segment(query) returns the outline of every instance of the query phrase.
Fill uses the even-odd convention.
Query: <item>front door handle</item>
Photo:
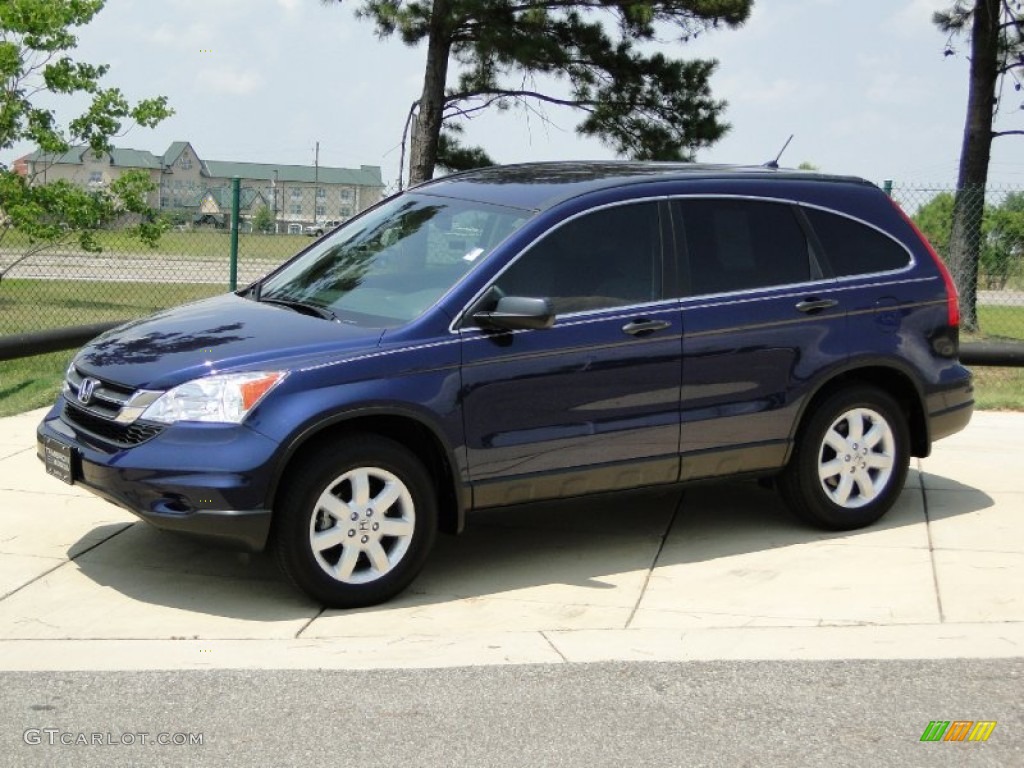
[[[799,311],[805,313],[813,313],[836,306],[839,301],[831,299],[818,300],[820,299],[810,299],[798,302],[794,307]]]
[[[635,320],[622,327],[622,331],[627,334],[637,336],[643,336],[648,335],[657,331],[666,329],[670,327],[672,323],[661,320]]]

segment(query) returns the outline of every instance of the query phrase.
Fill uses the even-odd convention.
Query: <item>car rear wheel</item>
[[[395,441],[372,435],[351,435],[339,446],[323,444],[320,450],[310,454],[301,467],[283,480],[285,488],[275,512],[274,548],[279,563],[290,580],[319,603],[329,607],[350,608],[382,603],[401,592],[421,570],[435,538],[437,523],[436,496],[428,473],[416,456]]]
[[[779,488],[788,505],[802,520],[830,530],[849,530],[869,525],[883,516],[894,503],[903,489],[909,464],[909,432],[905,416],[896,401],[882,390],[869,386],[857,386],[837,392],[818,404],[799,433],[791,460],[780,478]]]

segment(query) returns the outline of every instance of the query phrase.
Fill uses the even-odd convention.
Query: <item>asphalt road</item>
[[[258,671],[118,673],[7,673],[0,675],[0,719],[4,724],[0,762],[6,766],[287,766],[292,765],[496,767],[603,766],[1024,766],[1023,659],[997,660],[780,662],[628,663],[403,671]],[[998,724],[986,743],[920,742],[930,720],[995,720]],[[202,745],[152,745],[161,734],[202,734]],[[115,744],[64,746],[59,742],[94,738]],[[117,743],[130,735],[134,746]]]

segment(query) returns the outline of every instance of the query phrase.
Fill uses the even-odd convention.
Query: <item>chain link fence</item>
[[[153,249],[130,234],[131,220],[97,233],[101,252],[85,252],[72,235],[51,246],[33,242],[17,231],[0,229],[0,336],[139,318],[159,310],[228,291],[232,272],[231,187],[206,189],[199,206],[175,206],[189,199],[187,194],[163,197],[159,213],[168,228]],[[278,190],[271,203],[266,201],[266,189],[241,186],[239,196],[236,283],[241,287],[263,275],[357,212],[357,201],[328,200],[323,190],[310,187]],[[368,207],[375,199],[362,201],[360,208]]]
[[[963,340],[998,339],[1024,340],[1024,189],[997,187],[964,190],[958,195],[954,186],[906,184],[892,185],[891,193],[927,237],[948,266],[960,293]]]
[[[129,236],[126,224],[99,233],[100,253],[84,253],[73,238],[44,249],[10,229],[0,239],[0,336],[72,326],[126,320],[228,290],[231,271],[231,186],[207,190],[197,205],[174,205],[189,200],[188,194],[162,196],[160,212],[169,226],[155,249]],[[900,183],[892,186],[891,194],[917,223],[950,266],[961,292],[966,338],[1024,339],[1024,190],[997,188],[961,197],[961,205],[974,206],[976,227],[956,225],[957,198],[953,187]],[[239,287],[255,280],[355,213],[357,205],[312,187],[276,190],[271,197],[264,188],[241,186],[239,195],[237,269]],[[976,306],[968,305],[976,272]],[[366,200],[360,209],[376,200]]]

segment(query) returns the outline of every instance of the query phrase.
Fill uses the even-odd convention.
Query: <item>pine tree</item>
[[[1024,5],[1018,0],[957,0],[949,10],[934,14],[933,22],[950,37],[945,54],[954,55],[953,40],[958,35],[970,35],[970,67],[968,105],[961,151],[949,254],[950,265],[960,296],[962,326],[970,332],[978,329],[976,305],[979,264],[983,247],[983,223],[985,212],[985,193],[993,139],[1001,136],[1024,133],[1020,131],[994,132],[993,127],[1002,84],[1010,78],[1016,91],[1022,90],[1020,78],[1024,71]]]
[[[535,0],[361,0],[355,13],[373,22],[381,38],[397,35],[410,47],[427,42],[422,92],[410,112],[411,137],[410,184],[431,178],[440,158],[448,168],[489,160],[482,150],[462,146],[457,138],[442,132],[442,125],[490,107],[504,108],[540,102],[575,108],[584,114],[576,129],[581,135],[597,137],[620,154],[638,159],[691,160],[696,150],[717,141],[729,127],[719,119],[725,105],[712,97],[709,80],[717,64],[712,60],[682,60],[644,51],[642,47],[670,29],[682,43],[719,26],[736,27],[748,18],[753,0],[678,0],[663,2],[628,0],[541,1]],[[538,76],[565,82],[569,93],[550,93],[531,85]],[[449,82],[453,62],[459,69],[458,77]]]

